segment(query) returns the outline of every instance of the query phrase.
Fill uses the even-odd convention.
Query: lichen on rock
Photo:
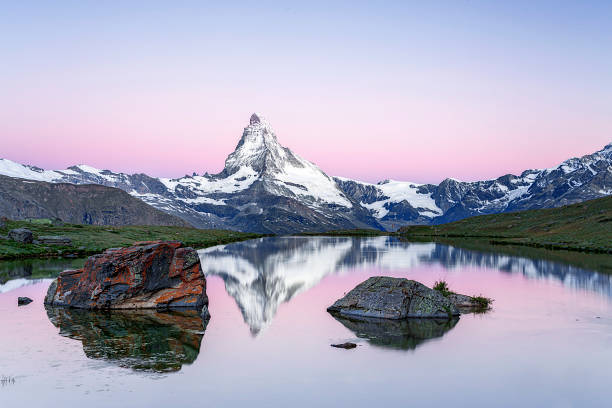
[[[330,313],[336,313],[341,315],[392,319],[415,318],[450,318],[461,314],[456,306],[448,299],[436,291],[416,281],[407,279],[377,276],[370,278],[357,286],[327,309]]]
[[[130,247],[109,249],[103,253],[89,257],[82,269],[65,271],[50,285],[45,301],[47,305],[72,307],[87,309],[158,309],[181,308],[205,309],[202,313],[207,315],[208,298],[206,294],[206,282],[197,253],[193,248],[185,247],[179,242],[150,241],[152,242],[139,242]]]

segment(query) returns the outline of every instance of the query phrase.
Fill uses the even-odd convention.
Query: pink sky
[[[258,112],[268,119],[283,144],[331,174],[376,182],[387,178],[435,183],[447,177],[468,180],[491,178],[528,169],[551,167],[570,157],[592,153],[612,141],[612,31],[605,2],[584,9],[575,6],[549,8],[528,2],[520,6],[448,3],[444,7],[399,3],[383,8],[361,3],[281,7],[272,3],[236,7],[190,3],[181,8],[83,4],[78,7],[42,6],[35,11],[15,2],[0,17],[0,43],[4,64],[0,64],[0,157],[56,170],[76,164],[169,177],[222,170],[224,159],[233,150],[251,113]]]

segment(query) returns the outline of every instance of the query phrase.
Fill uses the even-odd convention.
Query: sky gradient
[[[447,177],[468,180],[486,179],[531,168],[548,168],[570,157],[596,152],[612,139],[612,2],[523,2],[457,1],[413,2],[311,2],[295,5],[261,0],[256,2],[118,2],[111,4],[96,1],[4,2],[0,18],[0,157],[48,168],[61,168],[82,163],[110,170],[170,177],[221,170],[226,156],[234,149],[252,112],[258,112],[268,119],[283,144],[331,174],[375,182],[387,178],[420,182],[438,182]]]

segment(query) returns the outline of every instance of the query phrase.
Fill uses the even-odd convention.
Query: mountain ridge
[[[40,218],[59,219],[64,222],[80,224],[119,226],[130,225],[152,225],[188,227],[188,223],[182,219],[163,212],[137,199],[120,189],[94,184],[48,183],[50,182],[28,180],[0,175],[0,214],[14,220],[22,220],[30,218]]]
[[[494,179],[472,182],[464,182],[448,178],[436,185],[390,180],[373,184],[341,177],[331,177],[315,165],[280,144],[271,126],[261,115],[252,114],[234,151],[227,156],[223,170],[216,174],[193,175],[176,178],[157,178],[142,174],[116,173],[83,165],[72,166],[64,170],[45,170],[0,158],[0,174],[42,181],[81,184],[99,184],[118,188],[167,213],[181,217],[192,225],[201,228],[220,228],[263,233],[287,233],[359,228],[394,230],[405,225],[426,225],[446,223],[477,215],[561,206],[612,194],[612,142],[593,154],[566,160],[556,167],[548,169],[526,170],[519,175],[508,174]]]

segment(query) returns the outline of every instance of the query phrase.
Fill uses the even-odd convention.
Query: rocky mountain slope
[[[269,123],[253,113],[235,150],[227,158],[221,173],[187,176],[177,179],[155,178],[142,174],[128,174],[96,169],[86,165],[74,166],[64,170],[45,170],[0,158],[0,174],[33,180],[79,184],[98,184],[121,189],[162,211],[179,217],[199,228],[225,228],[251,232],[284,233],[338,229],[367,228],[395,230],[404,225],[445,223],[476,215],[560,206],[612,194],[612,143],[594,154],[568,160],[551,169],[525,171],[520,175],[506,175],[493,180],[466,182],[447,179],[436,185],[388,180],[375,184],[337,177],[330,177],[313,164],[280,145]]]
[[[526,170],[518,176],[510,174],[491,180],[472,182],[463,182],[448,178],[438,185],[393,181],[384,181],[377,184],[365,183],[343,178],[335,178],[342,190],[370,210],[377,219],[386,229],[395,230],[402,225],[421,224],[441,224],[477,215],[490,214],[531,209],[557,207],[610,195],[612,194],[612,143],[593,154],[567,160],[554,168],[539,170]]]
[[[98,185],[79,185],[64,183],[52,183],[0,176],[0,214],[14,220],[20,220],[30,218],[57,218],[65,222],[79,224],[108,225],[157,225],[188,226],[186,222],[180,218],[165,213],[150,206],[119,189]]]

